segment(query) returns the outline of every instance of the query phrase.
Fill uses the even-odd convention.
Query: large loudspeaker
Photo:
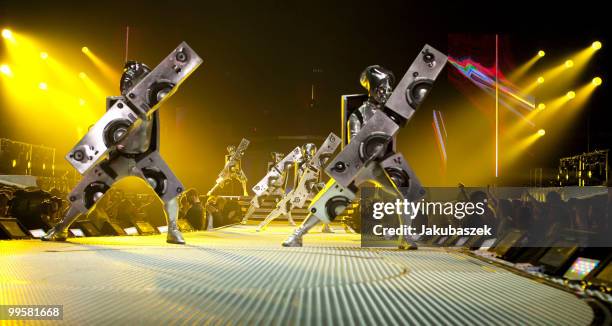
[[[0,239],[28,239],[29,237],[24,231],[21,227],[18,221],[14,218],[0,218]]]
[[[507,233],[495,247],[495,252],[497,256],[503,259],[508,260],[513,260],[516,255],[520,253],[521,249],[520,241],[525,238],[526,232],[519,230],[512,230]]]
[[[612,260],[610,260],[592,277],[589,280],[594,286],[608,289],[607,293],[610,292],[610,287],[612,287]]]
[[[124,229],[116,223],[105,221],[100,230],[102,235],[120,236],[127,235]]]
[[[560,276],[561,272],[567,269],[569,266],[572,258],[578,250],[578,246],[576,244],[572,243],[562,240],[560,240],[553,245],[553,247],[548,250],[545,255],[540,258],[538,262],[543,268],[546,273],[556,276]]]
[[[135,224],[136,229],[137,229],[139,234],[142,235],[151,235],[158,234],[160,233],[158,229],[153,227],[151,224],[145,221],[136,221]]]
[[[177,221],[177,225],[180,231],[183,232],[192,232],[195,230],[191,224],[185,219],[178,219]]]
[[[75,223],[74,222],[74,227],[82,230],[84,234],[88,237],[96,237],[101,235],[101,233],[98,229],[92,222],[88,220],[83,220],[85,221],[79,221]]]

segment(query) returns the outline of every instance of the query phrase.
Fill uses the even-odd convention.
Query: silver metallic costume
[[[392,72],[378,65],[374,65],[366,68],[362,73],[360,77],[360,83],[368,92],[368,100],[363,103],[358,109],[352,112],[348,120],[349,141],[356,136],[363,126],[378,110],[382,110],[386,101],[392,92],[395,82],[395,78]]]
[[[251,200],[250,205],[241,223],[246,224],[248,220],[260,206],[262,197],[271,196],[281,197],[285,195],[286,184],[287,180],[287,169],[295,163],[289,158],[283,159],[283,153],[271,152],[273,162],[269,168],[265,177],[252,189],[255,195]],[[299,151],[298,147],[286,156],[290,157],[296,153],[296,149]],[[267,182],[265,189],[259,186],[263,182],[261,181]],[[279,166],[280,161],[284,161],[288,163]]]
[[[369,67],[362,75],[362,83],[368,91],[374,105],[379,104],[375,110],[362,110],[363,114],[372,115],[361,123],[349,124],[349,128],[353,128],[348,145],[338,154],[326,168],[326,172],[331,178],[322,191],[317,194],[309,208],[310,214],[304,221],[282,245],[288,247],[302,247],[302,236],[321,221],[328,223],[341,214],[355,197],[360,188],[368,184],[374,184],[394,198],[405,198],[411,201],[418,201],[424,196],[425,192],[416,176],[405,160],[402,154],[396,153],[391,144],[398,132],[412,117],[428,93],[447,61],[447,56],[426,44],[391,94],[387,96],[388,87],[393,80],[381,67]],[[400,249],[416,248],[416,245],[409,235],[400,239]],[[411,221],[405,214],[400,217],[400,224],[410,225]],[[379,102],[386,98],[385,103]]]
[[[208,191],[207,196],[212,195],[219,187],[223,188],[228,183],[232,180],[238,180],[241,184],[243,192],[243,196],[248,196],[247,185],[247,178],[242,169],[241,160],[250,142],[246,139],[243,138],[238,147],[232,146],[227,146],[228,153],[225,159],[225,164],[216,181],[215,185]]]
[[[324,186],[320,181],[320,173],[322,168],[340,145],[340,140],[335,134],[330,133],[322,145],[318,150],[314,144],[310,143],[304,145],[302,149],[303,155],[299,169],[298,175],[299,177],[297,185],[282,199],[278,202],[276,207],[258,226],[257,231],[261,231],[273,220],[282,215],[286,215],[293,226],[294,224],[291,214],[291,210],[296,207],[300,208],[303,207],[307,200],[311,200]]]
[[[121,96],[107,98],[106,105],[107,111],[104,115],[65,157],[84,177],[69,195],[70,207],[63,219],[44,236],[42,240],[62,241],[66,239],[69,226],[81,215],[93,209],[96,203],[114,183],[127,176],[134,176],[144,179],[152,187],[163,202],[168,222],[167,243],[185,244],[184,240],[177,226],[178,210],[177,196],[185,189],[161,157],[159,151],[159,113],[156,109],[178,89],[181,84],[203,61],[184,41],[153,70],[141,63],[131,61],[127,62],[120,83]]]

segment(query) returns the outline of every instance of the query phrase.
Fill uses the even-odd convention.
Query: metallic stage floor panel
[[[164,244],[164,236],[82,238],[65,243],[45,243],[34,240],[0,241],[0,303],[5,304],[60,304],[64,306],[64,322],[71,324],[234,324],[256,324],[413,325],[417,324],[508,325],[542,324],[553,325],[587,325],[594,316],[588,305],[570,294],[464,255],[433,248],[407,252],[388,250],[360,249],[358,235],[347,234],[338,227],[332,235],[317,232],[307,237],[303,248],[281,248],[280,243],[292,228],[273,223],[267,231],[256,234],[254,226],[234,226],[213,231],[186,234],[187,246]]]

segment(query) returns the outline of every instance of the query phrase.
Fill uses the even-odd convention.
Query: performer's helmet
[[[378,65],[373,65],[368,67],[361,73],[360,80],[361,85],[368,91],[369,97],[378,103],[384,104],[392,92],[395,82],[395,76],[391,71]]]
[[[302,146],[302,151],[305,158],[307,160],[311,158],[315,155],[317,149],[315,144],[313,143],[308,143]]]
[[[123,73],[121,77],[120,84],[120,90],[122,95],[124,95],[145,76],[152,70],[143,63],[135,61],[127,61],[124,67]]]

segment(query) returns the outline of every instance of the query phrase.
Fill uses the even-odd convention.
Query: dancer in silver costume
[[[185,244],[185,242],[177,226],[178,210],[178,197],[184,188],[161,157],[159,150],[159,108],[162,102],[171,96],[182,82],[201,64],[202,60],[184,41],[153,70],[141,62],[127,61],[120,83],[121,96],[107,97],[107,112],[65,157],[84,177],[68,196],[70,207],[61,221],[41,239],[45,241],[63,241],[67,239],[69,226],[80,216],[93,209],[96,203],[110,188],[114,183],[127,176],[135,176],[145,180],[154,190],[163,202],[168,224],[167,243]]]
[[[447,57],[432,47],[426,45],[404,75],[397,87],[391,92],[394,81],[393,75],[387,70],[379,66],[370,66],[361,74],[361,83],[368,91],[369,99],[349,117],[349,143],[332,161],[325,171],[331,178],[323,190],[316,195],[309,208],[310,214],[304,221],[282,245],[288,247],[301,247],[304,235],[321,221],[328,223],[341,214],[356,197],[359,190],[367,184],[375,183],[385,193],[396,198],[405,198],[411,201],[417,201],[426,194],[418,179],[401,154],[395,152],[394,141],[398,132],[412,117],[425,98],[447,61]],[[416,245],[410,236],[400,237],[399,249],[417,249]],[[400,223],[407,226],[412,223],[406,215],[399,215]]]
[[[240,224],[246,224],[249,219],[260,206],[262,197],[271,196],[280,197],[285,195],[285,191],[287,178],[287,170],[286,167],[280,174],[268,178],[268,174],[263,179],[268,181],[266,189],[257,194],[255,187],[253,190],[256,194],[252,199],[249,207]],[[283,153],[271,152],[273,163],[267,173],[274,173],[272,171],[276,165],[282,161],[283,157]]]
[[[324,185],[321,181],[321,170],[339,145],[339,140],[337,136],[331,133],[318,151],[315,145],[311,143],[305,144],[302,148],[303,153],[298,173],[298,182],[294,188],[282,199],[278,202],[276,207],[258,226],[257,231],[263,230],[273,220],[282,215],[286,215],[291,224],[295,225],[292,218],[291,212],[293,208],[300,208],[304,206],[307,201],[312,199],[319,191],[323,189]],[[328,225],[325,231],[330,231]]]
[[[225,164],[216,181],[215,185],[208,191],[207,196],[212,195],[219,187],[222,188],[232,180],[237,180],[241,183],[243,194],[243,196],[248,196],[247,185],[246,186],[248,180],[242,169],[242,158],[250,142],[246,139],[242,139],[238,147],[231,145],[227,147],[228,154],[225,157]]]

